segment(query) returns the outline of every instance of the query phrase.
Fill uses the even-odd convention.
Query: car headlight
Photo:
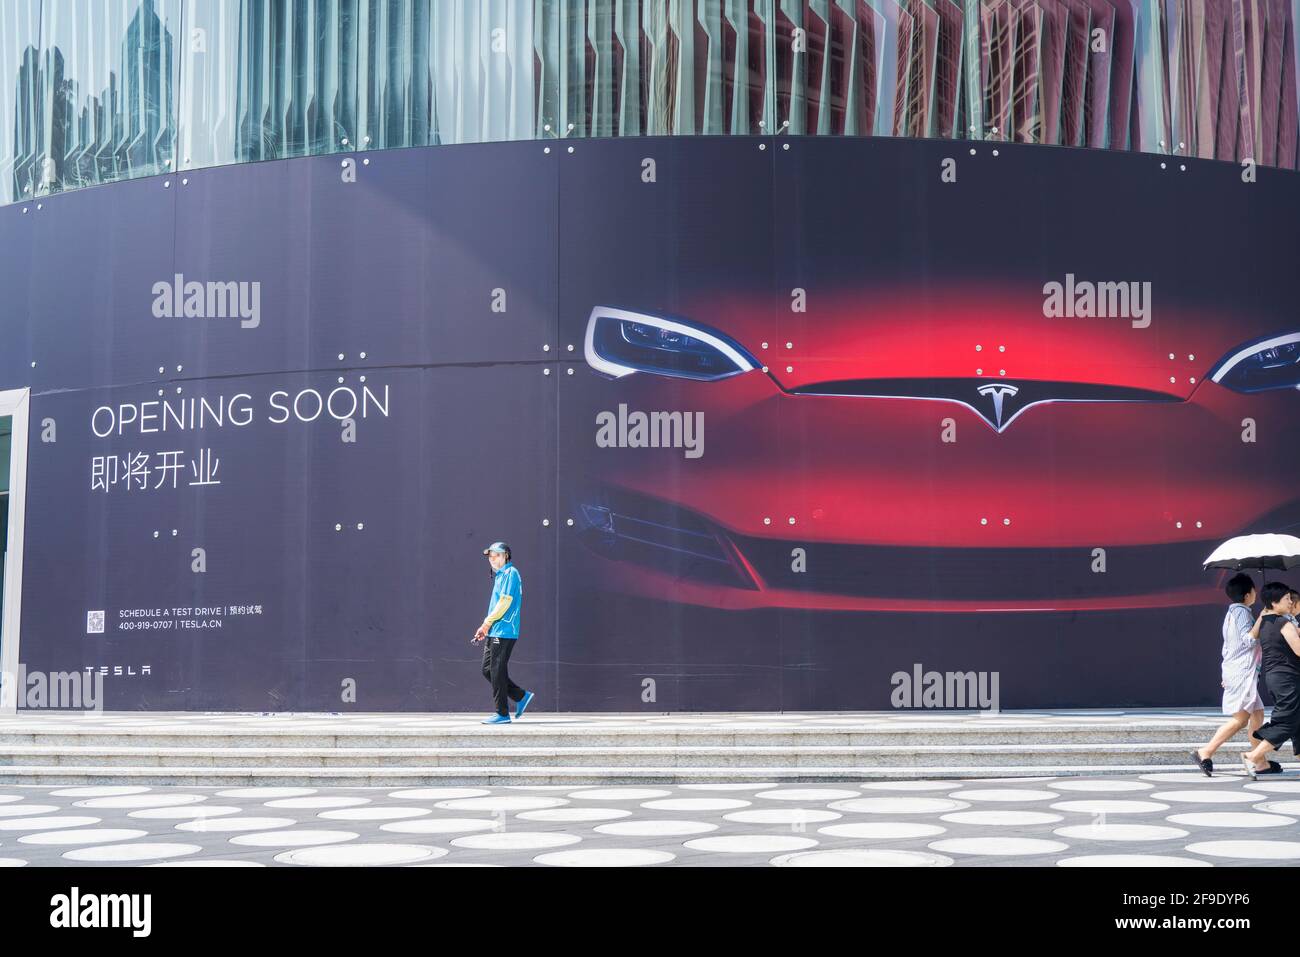
[[[617,378],[639,371],[700,380],[716,380],[757,368],[758,364],[740,345],[721,332],[699,324],[614,308],[596,307],[591,314],[586,331],[585,356],[590,366],[600,373]]]
[[[1233,350],[1216,365],[1210,375],[1212,381],[1238,392],[1249,393],[1300,386],[1300,331],[1271,336],[1248,343]]]

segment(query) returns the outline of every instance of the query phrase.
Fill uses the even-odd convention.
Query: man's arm
[[[512,597],[508,595],[502,595],[499,599],[497,604],[476,631],[473,640],[476,642],[481,639],[485,638],[492,625],[504,615],[512,603]]]
[[[492,611],[484,621],[484,626],[489,626],[502,618],[513,602],[512,596],[508,594],[503,594]]]
[[[1300,633],[1295,624],[1288,622],[1282,628],[1283,637],[1296,655],[1300,655]]]
[[[1250,646],[1252,642],[1258,640],[1262,614],[1252,622],[1252,612],[1243,605],[1237,604],[1230,609],[1231,625],[1240,646]]]

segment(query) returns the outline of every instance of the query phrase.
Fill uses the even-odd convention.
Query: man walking
[[[526,691],[513,683],[508,675],[508,661],[519,636],[522,589],[521,576],[511,561],[511,550],[505,542],[495,542],[483,551],[493,569],[493,587],[488,607],[488,615],[476,631],[472,641],[484,641],[482,675],[491,683],[495,704],[495,714],[481,723],[488,724],[505,724],[511,721],[508,712],[508,699],[516,702],[515,719],[521,718],[534,697],[532,691]]]

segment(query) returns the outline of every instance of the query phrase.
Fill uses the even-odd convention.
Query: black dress
[[[1278,750],[1287,739],[1292,739],[1293,747],[1300,747],[1296,742],[1300,737],[1300,658],[1291,648],[1282,633],[1282,628],[1290,622],[1284,615],[1266,614],[1260,626],[1259,637],[1262,654],[1261,663],[1266,685],[1275,700],[1269,720],[1254,733],[1255,738],[1268,741]]]

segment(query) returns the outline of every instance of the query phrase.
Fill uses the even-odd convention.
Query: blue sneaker
[[[528,690],[525,695],[517,704],[514,717],[517,719],[521,718],[534,697],[534,693]]]
[[[512,722],[508,715],[502,715],[496,714],[482,721],[481,723],[489,725],[507,724]]]

